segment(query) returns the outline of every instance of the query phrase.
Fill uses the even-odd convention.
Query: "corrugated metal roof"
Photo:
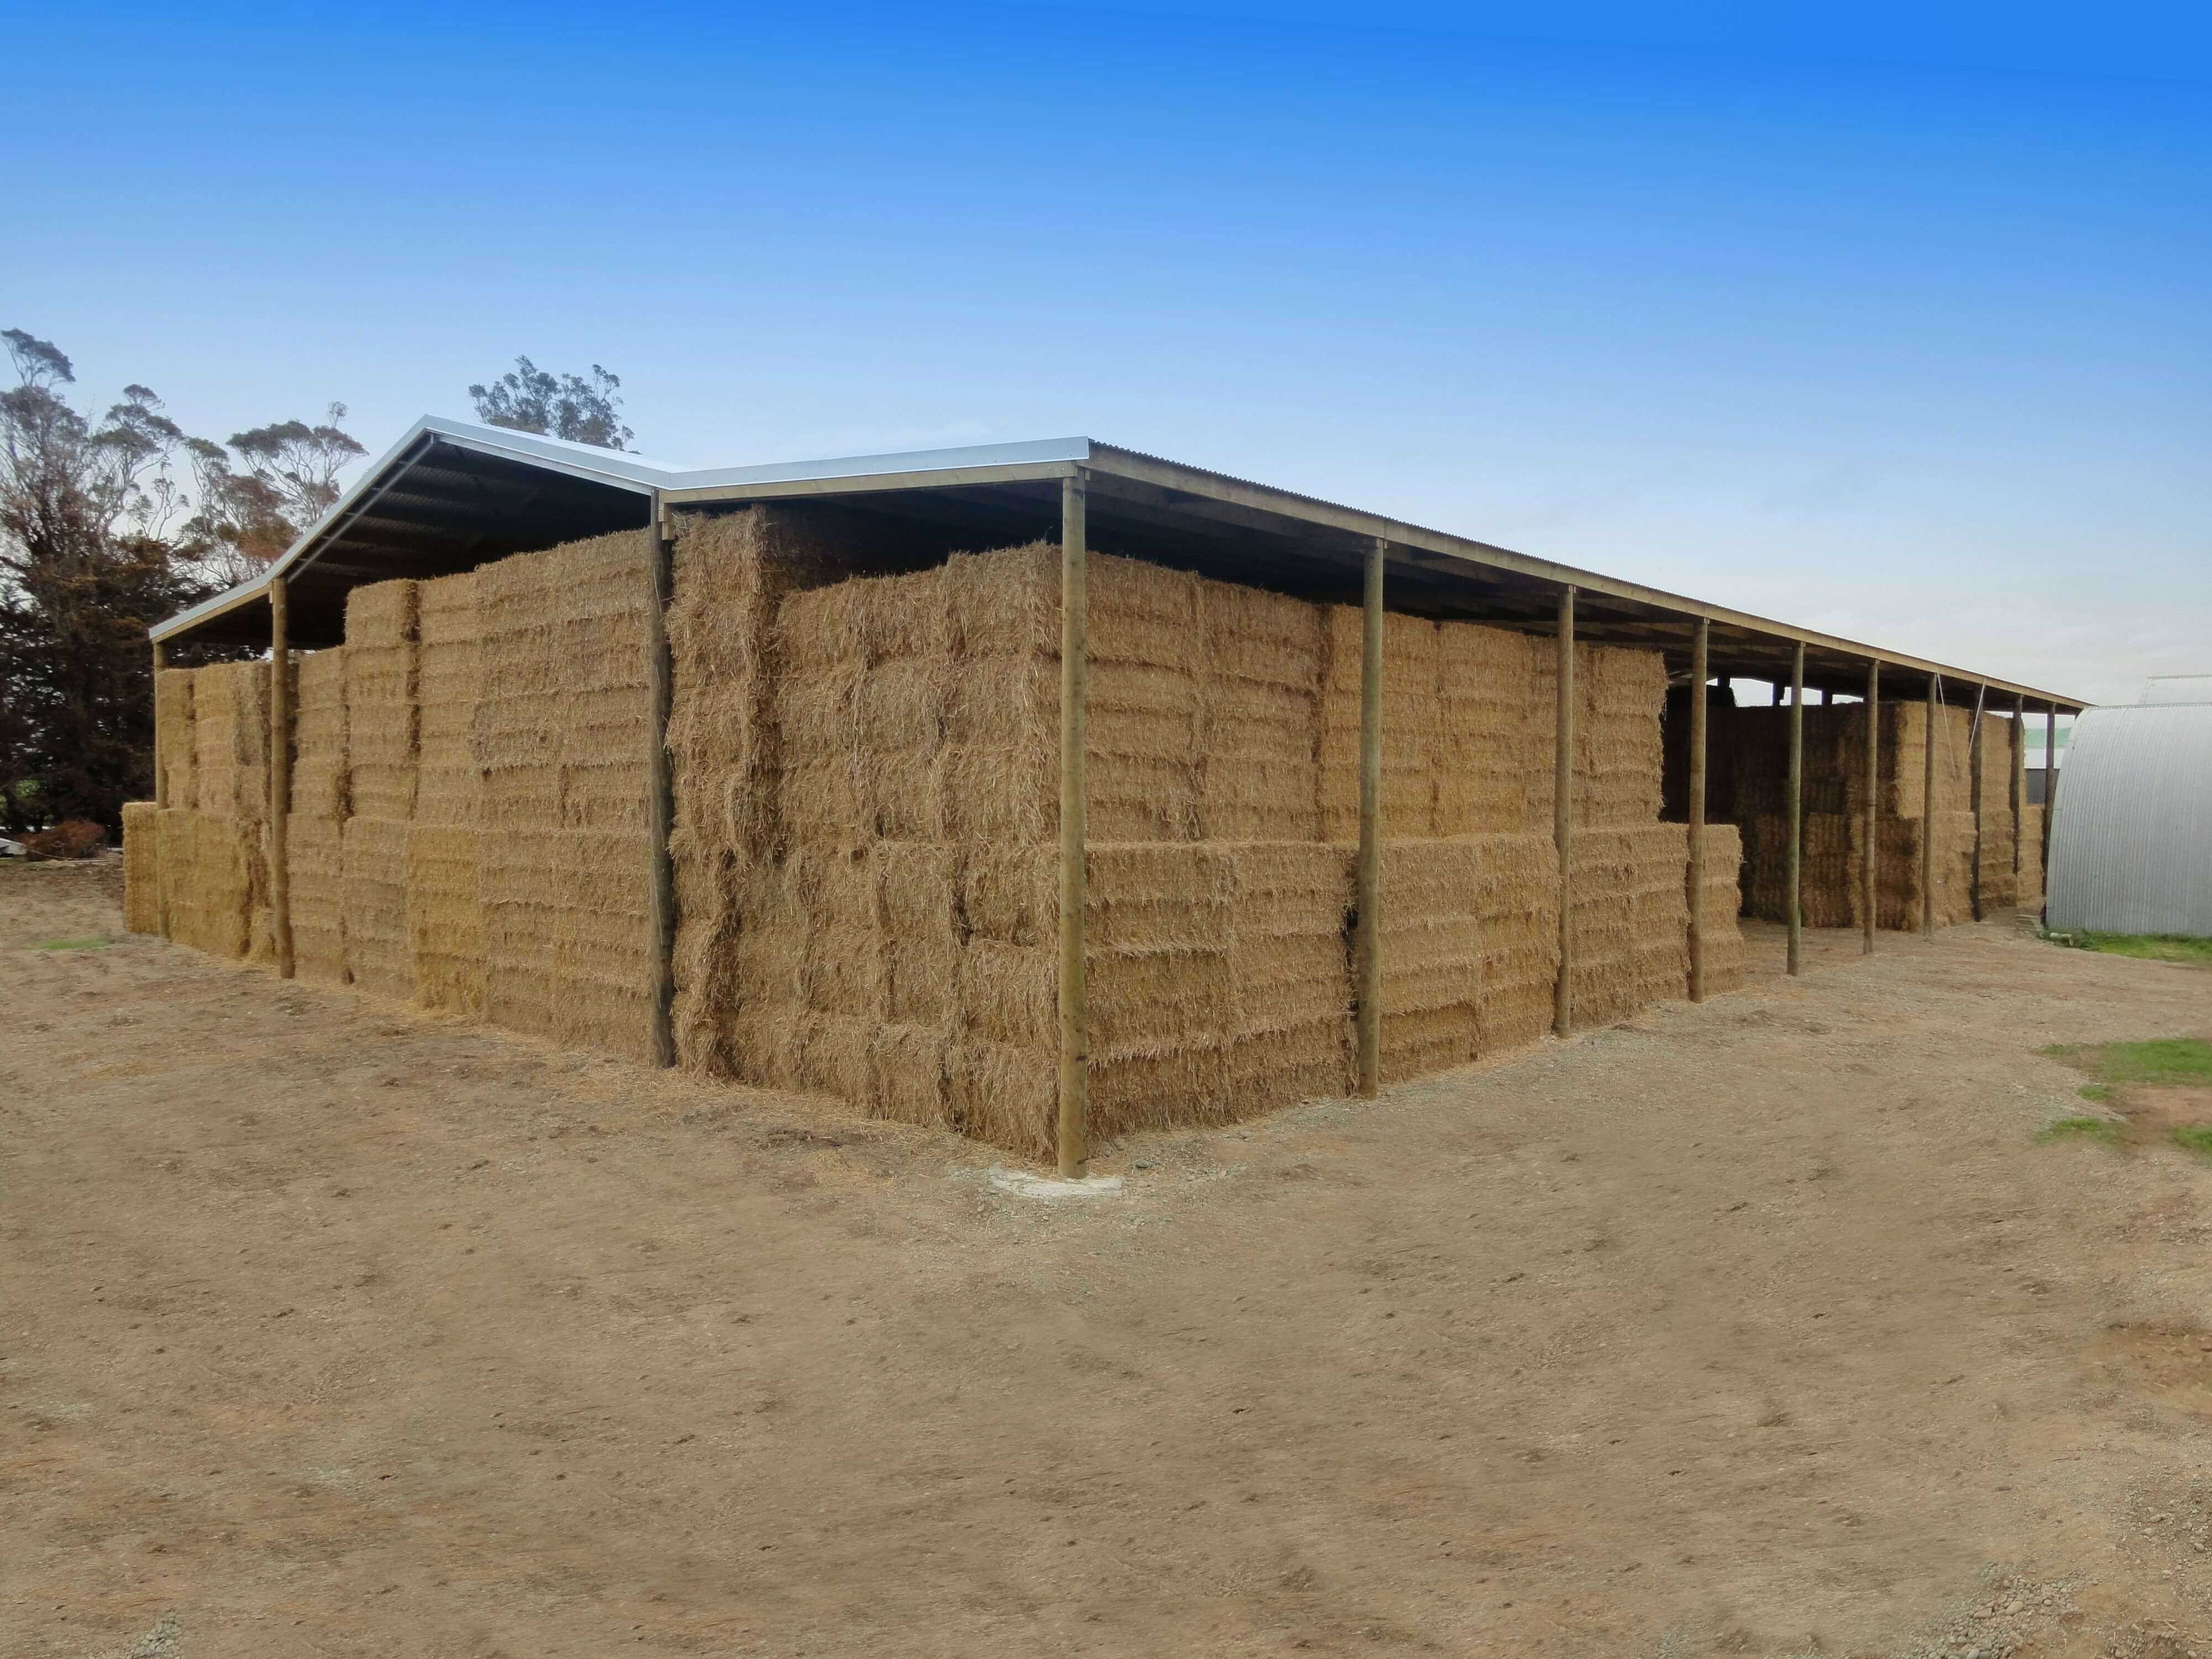
[[[2049,926],[2057,930],[2212,936],[2212,703],[2092,708],[2075,719],[2052,821],[2046,914]]]

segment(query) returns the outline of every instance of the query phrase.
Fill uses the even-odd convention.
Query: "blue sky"
[[[2151,8],[1697,8],[1199,5],[533,9],[51,8],[15,18],[0,147],[14,246],[0,267],[0,319],[61,343],[93,397],[144,380],[190,429],[216,434],[343,399],[372,451],[423,411],[467,415],[465,388],[526,351],[544,366],[619,372],[641,451],[699,465],[1083,433],[2095,699],[2132,700],[2145,674],[2212,669],[2211,26]]]

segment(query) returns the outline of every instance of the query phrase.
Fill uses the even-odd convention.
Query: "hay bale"
[[[414,818],[423,824],[472,829],[481,819],[482,778],[473,751],[471,732],[483,682],[483,631],[477,607],[477,575],[471,572],[421,583],[417,591],[417,771]],[[547,711],[550,717],[563,718],[568,711]]]
[[[295,665],[290,817],[295,821],[309,817],[336,824],[349,813],[349,801],[343,647],[301,654]]]
[[[2043,826],[2045,808],[2039,805],[2024,805],[2019,818],[2019,864],[2017,879],[2018,902],[2023,908],[2041,906],[2045,896],[2045,880],[2043,865]]]
[[[417,822],[408,825],[405,839],[405,903],[407,928],[417,997],[426,1006],[480,1018],[487,1011],[488,964],[484,911],[479,895],[479,831],[471,827]]]
[[[343,660],[350,809],[356,816],[387,822],[404,822],[414,811],[418,767],[418,586],[414,580],[395,580],[355,587],[347,596]]]
[[[196,759],[197,735],[194,730],[193,689],[195,671],[167,668],[156,676],[156,717],[161,763],[165,777],[167,805],[174,810],[195,810],[198,805]]]
[[[1538,702],[1535,653],[1550,644],[1514,631],[1471,623],[1447,623],[1438,625],[1438,726],[1436,756],[1436,831],[1441,836],[1519,833],[1528,819],[1532,783],[1551,763],[1555,710]]]
[[[1344,1094],[1352,1086],[1352,1016],[1348,928],[1353,902],[1353,856],[1348,849],[1313,842],[1242,844],[1227,849],[1234,863],[1234,942],[1238,1022],[1224,1048],[1224,1091],[1234,1112],[1267,1109],[1300,1098]]]
[[[216,665],[193,671],[193,762],[197,809],[206,815],[249,821],[264,821],[267,817],[269,706],[267,663],[247,662]]]
[[[1699,913],[1704,944],[1705,990],[1709,996],[1739,988],[1744,979],[1744,946],[1738,922],[1740,899],[1739,868],[1741,857],[1741,835],[1735,825],[1708,824],[1705,834],[1705,874]]]
[[[1439,642],[1437,623],[1391,611],[1384,616],[1381,811],[1385,841],[1431,838],[1435,822],[1435,754],[1441,715],[1438,702]],[[1357,607],[1331,606],[1323,608],[1324,673],[1318,741],[1319,799],[1322,840],[1346,844],[1358,841],[1362,617]]]
[[[245,845],[234,819],[172,807],[159,811],[156,855],[167,935],[172,942],[234,960],[246,957],[250,949],[252,894]]]
[[[635,831],[568,831],[554,837],[556,910],[555,918],[554,1034],[564,1042],[650,1063],[657,966],[652,950],[650,841]]]
[[[1559,866],[1556,846],[1549,835],[1526,833],[1473,836],[1481,950],[1475,1052],[1485,1055],[1530,1043],[1551,1029],[1558,965]]]
[[[290,915],[296,975],[300,977],[339,986],[349,983],[344,953],[343,821],[314,814],[296,814],[289,820],[287,836]]]
[[[154,802],[125,802],[121,811],[125,888],[124,909],[126,929],[136,933],[159,933],[161,924],[161,898],[159,842],[159,810]]]
[[[346,969],[351,983],[376,995],[411,1000],[416,983],[407,915],[407,825],[404,821],[356,817],[345,820],[341,849],[343,945]]]
[[[1465,1064],[1477,1054],[1482,945],[1479,901],[1479,850],[1471,840],[1386,841],[1382,854],[1378,944],[1382,957],[1380,1061],[1385,1081],[1402,1080]]]
[[[1054,1052],[971,1037],[956,1040],[948,1049],[946,1092],[952,1126],[963,1133],[1036,1160],[1050,1159],[1056,1146],[1057,1061]]]
[[[1686,828],[1677,824],[1652,824],[1636,829],[1600,830],[1577,833],[1573,862],[1574,1017],[1578,1026],[1623,1018],[1655,1001],[1686,995],[1687,974]]]

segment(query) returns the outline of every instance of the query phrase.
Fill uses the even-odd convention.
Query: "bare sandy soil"
[[[1374,1654],[2212,1656],[2212,1166],[2169,1147],[2036,1144],[2039,1127],[2084,1105],[2044,1043],[2212,1033],[2212,975],[2057,949],[1993,923],[1857,957],[1853,939],[1816,935],[1808,977],[1784,982],[1772,933],[1755,939],[1753,988],[1353,1103],[1309,1103],[1247,1128],[1129,1142],[1101,1163],[1130,1177],[1121,1200],[1049,1208],[994,1192],[988,1153],[952,1139],[559,1052],[125,937],[106,874],[0,867],[0,1651],[10,1656]]]

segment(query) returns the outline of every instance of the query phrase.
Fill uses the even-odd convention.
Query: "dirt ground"
[[[996,1193],[981,1149],[780,1097],[586,1059],[123,936],[111,872],[5,866],[0,886],[0,1653],[26,1656],[1251,1654],[2212,1656],[2212,1165],[2171,1147],[2037,1143],[2039,1127],[2086,1107],[2043,1044],[2212,1033],[2212,974],[2051,947],[1996,922],[1858,955],[1850,936],[1815,935],[1806,978],[1782,980],[1777,934],[1757,934],[1753,988],[1352,1103],[1311,1103],[1245,1128],[1125,1143],[1100,1163],[1129,1177],[1121,1199],[1050,1207]]]

